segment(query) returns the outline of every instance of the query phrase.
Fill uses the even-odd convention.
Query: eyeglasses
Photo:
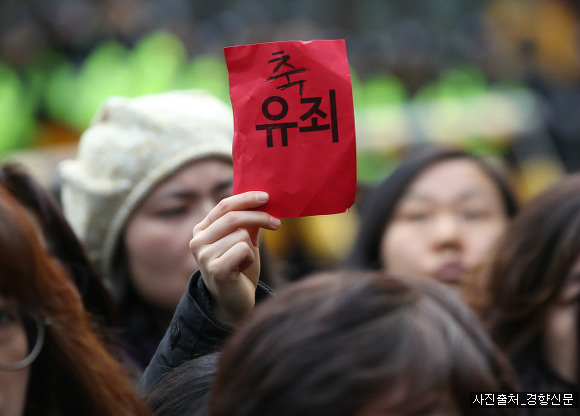
[[[0,370],[16,371],[24,368],[30,365],[38,356],[43,346],[45,335],[45,327],[48,323],[48,320],[43,320],[36,315],[17,307],[0,307]]]

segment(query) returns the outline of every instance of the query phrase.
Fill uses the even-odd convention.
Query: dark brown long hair
[[[381,272],[335,272],[306,278],[283,289],[277,297],[259,305],[249,319],[226,343],[222,352],[210,399],[210,416],[262,416],[319,415],[350,416],[367,409],[398,414],[413,414],[434,405],[440,397],[445,397],[464,415],[513,415],[514,409],[470,409],[470,392],[515,392],[515,379],[507,360],[494,346],[475,317],[453,292],[439,283],[425,279],[386,277]]]
[[[543,320],[547,312],[566,283],[568,276],[580,253],[580,174],[575,174],[558,181],[528,203],[514,220],[499,243],[495,257],[489,269],[485,291],[486,297],[481,313],[489,328],[492,336],[500,346],[515,360],[519,354],[533,350],[539,354]]]
[[[147,415],[151,413],[134,391],[130,381],[121,366],[107,350],[96,334],[75,287],[62,268],[48,254],[40,241],[38,232],[25,210],[4,188],[0,186],[0,294],[48,322],[44,344],[41,353],[32,364],[30,380],[26,403],[25,415],[61,415],[65,414],[100,415]]]
[[[0,185],[4,186],[18,202],[28,209],[33,216],[37,219],[49,250],[53,256],[61,262],[78,289],[86,309],[91,313],[102,323],[104,328],[111,328],[116,324],[117,314],[113,300],[85,249],[65,218],[60,206],[49,190],[43,187],[26,167],[15,162],[5,162],[0,165]]]

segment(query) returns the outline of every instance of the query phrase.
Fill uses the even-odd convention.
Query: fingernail
[[[256,193],[255,197],[258,203],[259,202],[264,202],[268,201],[269,195],[265,192],[259,192],[257,193]]]
[[[278,218],[272,217],[270,217],[270,222],[273,227],[276,228],[280,227],[281,223],[281,222]]]

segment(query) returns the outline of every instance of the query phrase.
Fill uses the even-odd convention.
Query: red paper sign
[[[277,42],[224,48],[229,75],[230,93],[234,115],[234,139],[233,143],[234,175],[233,192],[266,191],[271,195],[263,210],[279,218],[297,217],[344,212],[353,204],[356,190],[356,145],[351,81],[344,40],[304,41]]]

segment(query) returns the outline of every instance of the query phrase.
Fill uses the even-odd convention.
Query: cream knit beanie
[[[197,90],[187,90],[142,96],[134,99],[115,97],[107,99],[80,140],[77,159],[60,162],[59,169],[62,180],[62,201],[64,213],[107,281],[111,276],[113,255],[121,233],[130,215],[154,187],[189,162],[213,156],[232,161],[233,116],[229,108],[223,103],[207,93]]]

